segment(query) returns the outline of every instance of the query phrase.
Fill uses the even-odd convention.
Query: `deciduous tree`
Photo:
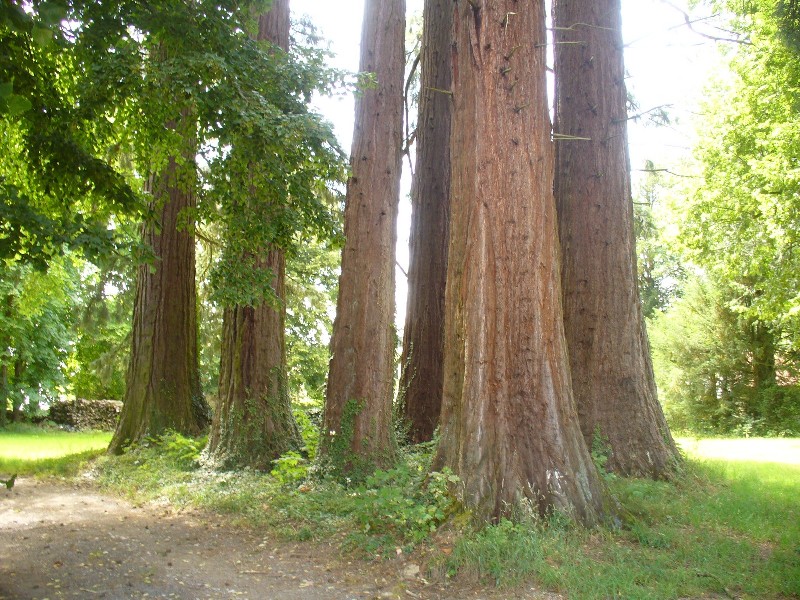
[[[285,332],[285,284],[286,262],[284,249],[272,246],[263,248],[246,258],[255,262],[255,267],[267,271],[272,278],[272,295],[251,306],[238,304],[224,307],[218,404],[209,441],[209,453],[212,458],[228,467],[245,465],[259,469],[267,469],[283,452],[300,447],[299,433],[292,414],[288,389]],[[288,52],[290,33],[289,0],[274,0],[269,11],[259,16],[257,39],[269,42],[284,52]],[[250,202],[285,203],[289,200],[278,191],[275,197],[252,197]]]
[[[126,388],[120,420],[109,448],[111,452],[121,452],[124,447],[149,435],[158,435],[170,429],[188,435],[198,435],[207,426],[210,414],[201,390],[198,363],[195,267],[195,242],[191,212],[196,207],[196,184],[195,143],[188,133],[196,128],[193,110],[184,107],[177,120],[167,125],[180,131],[187,145],[183,156],[171,156],[161,173],[151,175],[148,187],[152,197],[152,208],[159,215],[158,224],[143,225],[143,241],[153,251],[154,263],[141,265],[138,270],[136,296],[134,301],[131,351],[126,379]]]

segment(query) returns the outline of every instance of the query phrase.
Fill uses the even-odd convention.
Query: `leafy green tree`
[[[0,6],[0,133],[3,137],[4,154],[0,180],[0,257],[30,262],[41,268],[68,249],[79,250],[89,256],[113,253],[128,239],[119,227],[109,223],[110,215],[141,214],[144,204],[125,174],[117,165],[122,143],[112,107],[118,95],[98,93],[97,86],[86,81],[101,75],[82,59],[87,50],[84,40],[90,38],[89,48],[118,69],[128,54],[124,45],[113,44],[120,36],[111,30],[100,36],[85,35],[85,29],[76,25],[76,16],[92,9],[93,3],[44,1],[33,3],[3,2]],[[116,78],[117,92],[125,87],[108,69],[105,73],[109,81]]]
[[[64,365],[70,351],[72,322],[77,304],[77,289],[78,275],[76,264],[71,257],[66,256],[53,262],[48,272],[42,272],[23,262],[2,261],[3,270],[0,279],[0,424],[6,419],[6,410],[10,409],[15,419],[22,413],[36,414],[63,391],[65,382]]]
[[[733,27],[747,41],[730,51],[730,78],[715,85],[701,121],[697,157],[702,169],[703,182],[689,204],[685,220],[685,243],[693,252],[691,259],[714,273],[717,278],[730,280],[749,288],[747,310],[765,322],[778,321],[782,327],[797,330],[797,317],[800,313],[800,260],[797,215],[800,210],[800,170],[796,161],[800,153],[800,63],[796,40],[798,32],[792,21],[783,16],[789,4],[778,0],[755,0],[751,2],[716,2],[721,7],[734,11]]]
[[[674,185],[654,169],[653,163],[648,161],[645,166],[648,173],[641,182],[635,196],[633,218],[636,238],[637,268],[638,283],[644,317],[649,320],[659,311],[664,311],[673,299],[679,295],[685,273],[679,252],[666,236],[665,225],[665,213],[668,209],[665,201],[673,192]]]
[[[316,240],[310,240],[287,257],[287,318],[287,352],[289,379],[289,388],[293,396],[293,402],[302,405],[307,404],[316,409],[321,408],[324,402],[326,378],[330,359],[329,344],[337,298],[340,252],[338,247]]]
[[[688,280],[682,297],[674,302],[666,312],[658,314],[652,322],[651,335],[658,383],[671,424],[681,430],[717,434],[797,434],[800,429],[800,389],[787,383],[797,380],[796,359],[780,341],[781,333],[774,326],[754,319],[738,302],[741,289],[734,284],[696,274]]]
[[[77,398],[122,400],[125,390],[125,372],[130,348],[131,316],[135,282],[135,274],[131,262],[119,257],[100,261],[100,267],[86,263],[80,268],[82,273],[79,291],[79,311],[73,327],[74,346],[67,364],[67,390]]]
[[[712,432],[769,433],[794,431],[798,428],[796,379],[800,294],[797,217],[800,197],[800,172],[797,168],[800,76],[796,14],[784,0],[756,0],[745,3],[721,0],[710,4],[731,14],[731,29],[740,42],[726,49],[730,71],[712,85],[700,126],[695,156],[701,183],[688,193],[680,210],[682,255],[695,273],[682,298],[655,319],[653,345],[660,368],[660,382],[671,417],[682,426]]]

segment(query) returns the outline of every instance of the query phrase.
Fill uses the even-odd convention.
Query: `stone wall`
[[[96,400],[74,399],[76,400],[56,402],[50,406],[49,419],[57,424],[77,429],[110,430],[115,430],[122,408],[122,402],[113,400]]]

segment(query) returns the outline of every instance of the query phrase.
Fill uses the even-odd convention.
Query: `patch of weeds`
[[[270,473],[275,480],[280,485],[296,485],[303,481],[308,477],[309,467],[309,462],[299,452],[293,451],[289,451],[273,461],[274,466]]]
[[[314,460],[317,454],[320,436],[319,426],[315,421],[321,421],[321,409],[317,407],[312,407],[307,409],[299,408],[294,408],[293,412],[303,443],[303,451],[309,460]]]
[[[147,500],[163,496],[175,501],[179,495],[186,503],[192,492],[185,487],[192,481],[194,472],[199,468],[200,455],[206,443],[206,438],[189,438],[174,432],[168,432],[160,436],[145,439],[139,444],[128,447],[122,455],[115,457],[102,457],[94,466],[100,484],[130,498]]]
[[[447,573],[452,576],[458,573],[474,576],[481,581],[491,580],[496,586],[513,586],[530,579],[535,574],[547,568],[542,545],[536,528],[527,523],[517,523],[504,519],[495,525],[491,525],[467,535],[458,540],[452,554],[446,562]]]
[[[427,473],[404,462],[395,469],[385,471],[379,470],[367,478],[363,486],[358,487],[353,497],[354,517],[361,529],[361,533],[380,536],[390,535],[391,545],[396,547],[397,543],[415,544],[426,538],[438,528],[454,510],[455,500],[449,488],[460,480],[448,469],[438,472]]]

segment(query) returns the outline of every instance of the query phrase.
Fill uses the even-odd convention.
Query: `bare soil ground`
[[[288,600],[423,599],[558,599],[562,597],[529,589],[501,591],[464,583],[428,582],[416,572],[416,565],[403,558],[372,563],[344,558],[335,547],[322,544],[280,542],[259,531],[234,527],[215,515],[188,512],[178,513],[170,507],[151,504],[139,506],[100,493],[88,486],[27,479],[18,479],[13,490],[0,489],[0,600],[73,598],[92,599],[166,598],[187,599],[284,599]]]

